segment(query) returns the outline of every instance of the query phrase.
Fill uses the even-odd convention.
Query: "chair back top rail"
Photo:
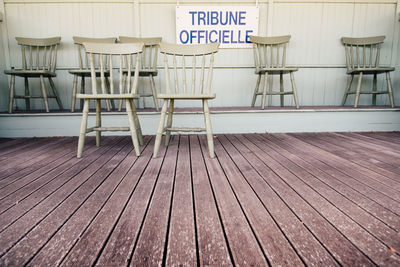
[[[211,94],[211,85],[213,72],[214,58],[214,54],[218,51],[219,43],[215,43],[194,45],[180,45],[165,43],[160,43],[160,51],[164,56],[164,63],[166,83],[166,94],[183,94],[191,96],[206,94]],[[171,80],[170,70],[173,71],[174,90],[171,89]],[[190,90],[187,83],[190,82]]]
[[[119,39],[121,43],[144,43],[144,47],[141,60],[141,64],[140,68],[141,70],[157,72],[157,65],[158,53],[159,43],[161,42],[162,38],[163,37],[150,37],[144,38],[134,37],[120,36]]]
[[[286,65],[286,51],[288,42],[290,41],[291,35],[287,35],[283,36],[276,36],[268,37],[254,36],[250,36],[250,41],[255,44],[253,49],[255,66],[257,71],[261,69],[268,68],[284,68]]]
[[[74,43],[76,46],[77,51],[78,55],[78,59],[79,67],[81,70],[86,69],[84,70],[89,70],[90,69],[89,60],[86,53],[84,48],[83,45],[84,42],[103,43],[114,43],[117,41],[117,37],[97,38],[81,37],[77,36],[73,36]],[[97,61],[94,65],[98,67],[98,62]]]
[[[83,45],[89,55],[92,84],[92,94],[94,95],[98,94],[96,74],[95,70],[99,70],[95,66],[95,57],[98,58],[100,74],[101,88],[102,94],[105,94],[106,77],[105,73],[106,69],[110,70],[108,80],[110,87],[110,94],[121,94],[125,93],[132,94],[136,94],[139,74],[140,54],[143,50],[144,43],[136,43],[114,44],[100,43],[84,42]],[[114,61],[118,62],[118,67],[119,71],[118,78],[114,77],[113,71],[113,63]],[[119,87],[118,93],[114,91],[114,82],[118,82]],[[134,71],[133,83],[131,82],[132,76],[131,71]],[[135,60],[135,64],[132,64],[131,60]],[[127,69],[128,71],[124,74],[123,70]]]
[[[58,46],[60,43],[61,37],[41,38],[36,38],[16,37],[17,43],[21,46],[22,60],[22,70],[37,70],[35,71],[43,70],[53,72],[55,72],[57,60],[57,54]]]
[[[346,59],[346,63],[348,70],[359,68],[379,68],[380,54],[381,46],[386,36],[375,36],[373,37],[356,38],[344,37],[341,40],[345,47]]]

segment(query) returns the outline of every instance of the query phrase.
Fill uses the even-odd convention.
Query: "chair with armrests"
[[[70,69],[69,72],[70,74],[74,75],[73,86],[72,90],[71,103],[71,112],[75,112],[76,98],[78,83],[78,77],[82,78],[81,79],[81,84],[80,93],[83,94],[85,93],[85,78],[90,77],[91,73],[89,62],[87,55],[83,46],[83,42],[106,43],[116,43],[117,38],[113,37],[109,38],[91,38],[74,36],[73,39],[78,53],[78,57],[79,69]],[[97,62],[95,62],[95,72],[98,77],[100,76],[100,70]],[[107,78],[109,75],[109,70],[105,69],[104,73]],[[83,99],[81,99],[80,104],[80,109],[83,110]],[[106,102],[107,110],[110,110],[110,105],[109,101]],[[106,89],[109,90],[109,85],[107,80],[106,83]],[[114,105],[114,103],[112,100],[111,104]]]
[[[48,98],[55,98],[58,105],[62,111],[63,106],[52,78],[56,76],[57,51],[60,43],[61,37],[43,38],[32,38],[16,37],[17,43],[21,46],[22,58],[22,69],[17,69],[5,70],[4,73],[11,76],[9,99],[9,113],[12,113],[13,107],[14,99],[25,99],[26,109],[31,110],[30,100],[33,98],[43,98],[45,108],[46,112],[49,112],[49,107]],[[31,95],[28,78],[40,78],[41,91],[41,95]],[[25,95],[17,95],[15,91],[15,76],[23,77],[25,81]],[[45,86],[45,78],[48,78],[52,94],[49,94]]]
[[[127,44],[91,43],[83,43],[84,46],[89,56],[92,86],[91,93],[81,94],[77,94],[76,97],[84,100],[83,112],[78,143],[78,147],[77,158],[82,156],[86,133],[96,131],[96,145],[100,146],[102,131],[130,131],[131,137],[137,157],[140,155],[139,145],[143,144],[141,128],[133,100],[140,97],[136,94],[139,74],[138,76],[140,61],[140,54],[143,48],[143,43]],[[126,105],[126,112],[128,116],[129,127],[102,127],[101,118],[101,100],[110,100],[119,99],[124,101]],[[89,103],[93,99],[96,103],[96,122],[94,127],[87,128],[89,108]],[[105,76],[106,70],[112,70],[114,61],[119,71],[117,75],[110,71],[108,77]],[[106,79],[109,79],[110,89],[110,93],[105,93]],[[100,77],[96,72],[96,68],[94,62],[99,61]],[[97,79],[100,79],[101,91],[97,85]],[[127,65],[127,73],[123,74],[123,68]],[[118,90],[115,90],[114,84],[118,84]],[[131,73],[134,70],[133,82]],[[131,60],[135,60],[135,64],[131,64]]]
[[[171,132],[190,132],[188,131],[200,132],[205,131],[207,135],[207,139],[210,157],[214,158],[214,147],[208,100],[213,99],[217,96],[211,92],[211,87],[214,58],[214,54],[218,51],[219,43],[215,43],[194,45],[180,45],[160,43],[160,51],[164,57],[165,83],[166,88],[164,94],[158,94],[158,99],[164,99],[156,137],[153,158],[157,157],[163,133],[166,132],[165,145],[169,144]],[[205,128],[184,128],[172,127],[172,122],[175,100],[191,100],[202,101],[204,116]],[[168,107],[168,118],[165,126],[165,119]]]
[[[157,91],[155,86],[154,77],[158,75],[157,66],[158,50],[158,46],[162,39],[161,37],[157,37],[143,38],[132,37],[120,36],[119,39],[121,43],[133,43],[142,42],[145,44],[144,49],[142,55],[140,70],[139,75],[142,77],[149,77],[151,92],[147,93],[143,92],[139,94],[141,98],[142,97],[152,97],[154,102],[154,106],[158,112],[159,108],[157,97]]]
[[[252,100],[251,106],[254,107],[258,95],[262,95],[261,104],[261,108],[264,109],[266,102],[266,95],[280,95],[280,103],[283,108],[284,104],[284,96],[292,94],[294,98],[295,105],[298,110],[299,106],[298,96],[293,73],[298,70],[298,68],[286,67],[286,48],[291,38],[290,34],[285,36],[264,37],[256,36],[250,36],[250,40],[254,45],[254,52],[255,72],[258,76]],[[271,88],[267,91],[270,75],[279,75],[280,79],[280,91],[273,91]],[[290,74],[290,78],[292,90],[290,91],[285,91],[284,89],[283,74]],[[262,90],[260,93],[259,90],[261,79],[262,81]]]
[[[396,69],[392,67],[383,67],[379,66],[381,46],[386,36],[377,36],[373,37],[355,38],[343,37],[342,42],[345,48],[347,72],[350,76],[348,82],[342,102],[342,105],[344,105],[349,94],[355,94],[354,108],[358,106],[360,94],[372,94],[372,105],[376,106],[376,96],[379,94],[388,94],[391,107],[394,108],[394,100],[390,77],[390,72]],[[364,75],[373,75],[373,81],[372,90],[370,91],[361,90],[362,79]],[[377,75],[382,73],[386,73],[387,91],[377,91]],[[355,75],[359,75],[356,91],[351,91],[351,85]]]

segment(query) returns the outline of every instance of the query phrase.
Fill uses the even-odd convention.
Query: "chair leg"
[[[262,101],[261,108],[263,109],[265,108],[266,96],[267,92],[268,78],[268,72],[265,73],[264,83],[263,90]]]
[[[139,144],[142,145],[143,145],[143,137],[141,128],[139,120],[137,114],[135,105],[133,99],[129,99],[131,106],[133,116],[135,125],[135,128],[138,136]]]
[[[96,127],[101,127],[101,101],[102,100],[98,99],[96,101]],[[96,131],[96,145],[98,148],[101,144],[101,131]]]
[[[251,107],[254,107],[256,100],[256,99],[259,89],[261,78],[261,74],[258,74],[256,85],[254,91],[252,100],[251,105]]]
[[[167,128],[170,128],[172,126],[172,122],[174,109],[174,99],[171,99],[170,101],[168,114],[167,123]],[[168,146],[170,139],[171,132],[170,130],[166,130],[166,132],[165,145]]]
[[[296,107],[296,109],[299,109],[299,103],[297,89],[295,82],[294,76],[293,72],[290,72],[290,78],[292,87],[293,95]]]
[[[71,104],[71,112],[74,112],[75,108],[76,99],[77,87],[77,82],[78,78],[77,74],[74,74],[73,85],[72,89]]]
[[[129,99],[126,99],[125,102],[126,106],[126,110],[128,117],[129,124],[131,135],[132,140],[137,157],[138,156],[140,156],[140,151],[138,137],[137,132],[135,126],[134,118],[132,108],[132,102],[129,101]]]
[[[80,128],[80,132],[79,136],[78,145],[77,158],[81,158],[85,141],[86,132],[87,128],[88,117],[89,107],[89,99],[85,99],[84,102],[84,104],[82,112],[82,119]]]
[[[373,86],[372,91],[375,92],[377,91],[377,75],[375,72],[373,79]],[[377,96],[376,94],[372,94],[372,105],[375,106],[376,106],[376,102]]]
[[[280,73],[280,92],[283,93],[284,92],[283,81],[283,75],[284,74]],[[280,103],[281,107],[284,107],[284,95],[282,94],[280,96]]]
[[[149,75],[150,80],[150,84],[153,96],[153,99],[156,110],[159,111],[159,108],[157,96],[157,91],[155,85],[154,78],[152,74]]]
[[[208,146],[209,150],[210,158],[214,158],[215,157],[214,148],[213,136],[209,110],[208,101],[207,99],[203,99],[203,106],[205,125],[207,137]]]
[[[84,74],[81,78],[81,88],[80,93],[83,94],[85,93],[85,77]],[[80,109],[83,110],[84,100],[85,99],[80,99]]]
[[[393,92],[391,83],[390,74],[389,72],[386,72],[386,76],[387,84],[388,88],[389,96],[390,103],[392,108],[394,108],[395,105],[394,102]]]
[[[108,94],[109,93],[110,95],[111,91],[110,86],[110,81],[109,83],[108,77],[105,77],[106,89]],[[114,111],[115,109],[115,104],[113,99],[108,100],[106,101],[109,103],[109,107],[111,104],[111,107]]]
[[[49,112],[49,108],[48,103],[47,94],[45,86],[44,79],[43,75],[40,75],[41,87],[42,95],[44,100],[44,104],[45,106],[46,112]]]
[[[358,82],[356,91],[355,102],[354,107],[356,108],[358,105],[360,94],[362,80],[363,74],[364,73],[360,72]]]
[[[14,96],[15,80],[15,76],[13,75],[11,75],[10,87],[9,98],[9,113],[12,113],[13,109]]]
[[[168,105],[168,100],[164,98],[164,102],[162,107],[160,119],[157,131],[155,143],[154,148],[153,158],[156,158],[158,153],[161,142],[163,131],[164,133],[164,126],[165,122],[166,112]]]
[[[53,93],[53,94],[56,98],[57,103],[61,111],[62,109],[63,111],[63,106],[59,96],[53,80],[51,77],[48,77],[51,89],[52,89]]]
[[[348,81],[347,87],[344,94],[342,101],[342,105],[345,105],[345,103],[347,99],[349,92],[350,91],[352,82],[354,78],[354,74],[351,74],[351,75]]]
[[[119,111],[123,110],[122,109],[123,104],[123,100],[121,99],[119,102],[118,112]],[[122,80],[121,84],[124,85],[125,83],[125,81],[126,75],[124,75],[122,76]],[[123,85],[120,91],[120,94],[123,94],[124,92],[124,90]]]
[[[26,108],[29,111],[31,108],[30,103],[30,97],[29,82],[27,77],[25,77],[25,96],[29,97],[29,98],[25,98]]]

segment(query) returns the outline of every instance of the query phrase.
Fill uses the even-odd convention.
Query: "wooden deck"
[[[347,266],[371,265],[400,266],[400,132],[388,133],[255,134],[245,135],[218,135],[215,139],[216,159],[209,159],[205,136],[175,135],[168,149],[162,145],[157,159],[152,159],[154,137],[146,136],[141,157],[137,158],[128,137],[105,137],[102,147],[96,149],[93,138],[89,138],[82,160],[76,158],[77,138],[0,139],[0,266],[20,266],[24,264],[40,266],[69,265],[85,266],[92,265],[215,265],[292,266],[296,265]]]

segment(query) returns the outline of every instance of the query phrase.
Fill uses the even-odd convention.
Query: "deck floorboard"
[[[153,159],[154,137],[145,135],[141,156],[137,157],[128,136],[106,136],[100,147],[96,147],[93,137],[89,136],[82,159],[76,159],[77,138],[42,138],[0,139],[0,266],[52,266],[56,265],[99,266],[207,265],[222,266],[230,265],[285,266],[320,265],[329,266],[348,265],[385,266],[400,265],[400,133],[396,132],[379,133],[302,133],[280,134],[239,134],[219,135],[214,138],[216,158],[210,159],[205,135],[173,135],[169,147],[161,145],[158,158]]]

